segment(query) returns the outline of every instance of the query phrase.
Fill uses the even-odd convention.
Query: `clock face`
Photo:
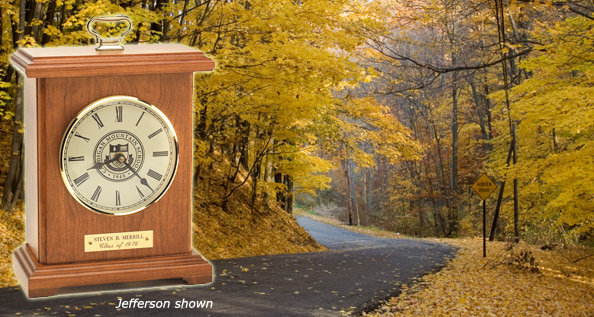
[[[62,177],[67,188],[77,201],[92,211],[115,215],[129,214],[142,210],[159,199],[166,191],[174,177],[178,160],[178,148],[176,136],[173,127],[164,114],[155,107],[137,98],[126,96],[113,96],[93,102],[85,108],[72,120],[64,135],[61,146],[60,159]]]

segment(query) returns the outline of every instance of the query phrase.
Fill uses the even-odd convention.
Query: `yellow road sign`
[[[482,200],[486,200],[497,187],[495,183],[485,174],[482,174],[479,178],[472,186],[473,190],[480,196]]]

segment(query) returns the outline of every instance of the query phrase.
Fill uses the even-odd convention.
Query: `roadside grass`
[[[408,285],[401,285],[402,293],[397,297],[391,298],[375,311],[362,314],[367,316],[594,316],[594,249],[586,247],[557,247],[552,249],[522,242],[518,243],[506,242],[487,242],[487,258],[482,258],[482,237],[470,238],[442,239],[422,239],[452,245],[459,248],[458,254],[439,272],[428,274]],[[346,229],[375,236],[397,238],[404,236],[373,228],[345,226],[337,221],[325,219],[315,215],[300,213],[301,215]]]
[[[339,227],[343,229],[353,231],[359,233],[378,237],[389,238],[397,238],[415,239],[417,238],[398,233],[381,229],[374,226],[361,226],[357,225],[351,226],[347,224],[341,222],[335,219],[328,218],[320,215],[312,211],[305,211],[301,209],[295,209],[293,214],[307,217],[320,222]]]

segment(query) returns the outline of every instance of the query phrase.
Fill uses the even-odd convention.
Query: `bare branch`
[[[467,66],[463,66],[447,67],[443,68],[420,62],[409,57],[397,54],[394,56],[380,52],[387,57],[400,61],[406,61],[410,62],[419,67],[427,69],[439,74],[443,74],[452,72],[456,72],[468,70],[477,70],[487,68],[498,64],[505,60],[509,60],[521,56],[525,55],[533,51],[532,47],[528,49],[512,54],[506,56],[490,62]]]

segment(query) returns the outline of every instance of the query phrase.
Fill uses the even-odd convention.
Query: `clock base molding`
[[[216,63],[199,51],[181,44],[156,44],[152,45],[127,45],[116,53],[97,51],[94,46],[27,48],[19,48],[10,58],[11,64],[24,75],[23,100],[25,135],[26,204],[25,217],[26,244],[14,253],[14,269],[25,293],[30,297],[38,297],[112,289],[135,288],[140,284],[161,286],[165,282],[195,284],[213,282],[212,265],[192,250],[193,149],[194,73],[213,71]]]
[[[213,270],[211,264],[205,260],[194,250],[191,254],[149,257],[116,260],[46,265],[39,263],[26,244],[20,247],[14,254],[14,270],[21,283],[23,290],[29,298],[54,296],[63,293],[67,288],[75,286],[84,286],[108,284],[113,283],[147,281],[169,279],[182,279],[188,284],[205,284],[213,281]]]

